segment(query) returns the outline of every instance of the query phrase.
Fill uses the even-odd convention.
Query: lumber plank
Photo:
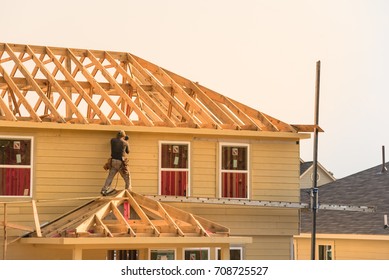
[[[33,77],[15,54],[12,49],[7,45],[9,44],[5,44],[5,49],[8,54],[13,60],[18,67],[18,68],[32,86],[37,93],[45,104],[50,110],[51,112],[55,117],[57,119],[61,122],[66,123],[64,119],[59,113],[55,107],[47,97],[34,79]]]
[[[48,70],[40,59],[39,60],[28,45],[27,47],[27,52],[29,53],[33,60],[39,68],[42,73],[44,74],[51,84],[53,84],[58,92],[65,101],[67,105],[71,108],[71,110],[77,117],[81,123],[85,124],[89,123],[88,122],[81,113],[68,95],[64,90],[59,84],[54,77]],[[58,105],[55,107],[58,108]]]
[[[87,52],[88,58],[93,62],[97,69],[99,69],[103,75],[120,96],[120,97],[126,101],[137,114],[144,123],[148,126],[153,126],[153,124],[140,108],[139,108],[127,94],[114,78],[111,75],[101,63],[93,54],[92,52],[88,51]]]
[[[120,118],[123,123],[124,124],[133,126],[134,125],[132,122],[116,104],[109,96],[107,93],[94,78],[86,69],[83,65],[81,61],[77,59],[76,55],[72,53],[73,52],[69,49],[68,48],[69,55],[72,60],[80,70],[84,76],[88,81],[91,85],[100,95],[111,107]]]

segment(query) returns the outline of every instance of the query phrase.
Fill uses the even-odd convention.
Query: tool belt
[[[112,158],[108,158],[107,162],[103,165],[104,170],[110,170],[112,166]]]

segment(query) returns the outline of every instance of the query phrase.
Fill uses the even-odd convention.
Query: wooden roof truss
[[[66,123],[141,126],[152,127],[156,126],[202,128],[287,132],[312,131],[312,126],[289,125],[167,70],[129,53],[13,44],[0,43],[0,120],[14,121],[53,122]]]
[[[82,206],[41,227],[41,236],[50,238],[61,237],[157,237],[192,237],[229,236],[229,229],[171,206],[163,204],[157,201],[129,191],[124,190],[113,197],[101,197]],[[29,236],[36,236],[35,232]]]

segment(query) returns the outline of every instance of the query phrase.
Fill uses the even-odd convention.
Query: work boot
[[[116,190],[110,187],[109,187],[103,192],[103,196],[106,196],[116,193]]]

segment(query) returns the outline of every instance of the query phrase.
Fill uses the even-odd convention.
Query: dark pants
[[[130,173],[126,165],[125,166],[121,160],[112,159],[112,163],[109,172],[108,176],[102,189],[102,191],[106,191],[110,187],[115,176],[115,175],[119,172],[125,182],[125,188],[127,189],[131,189],[131,180]]]

